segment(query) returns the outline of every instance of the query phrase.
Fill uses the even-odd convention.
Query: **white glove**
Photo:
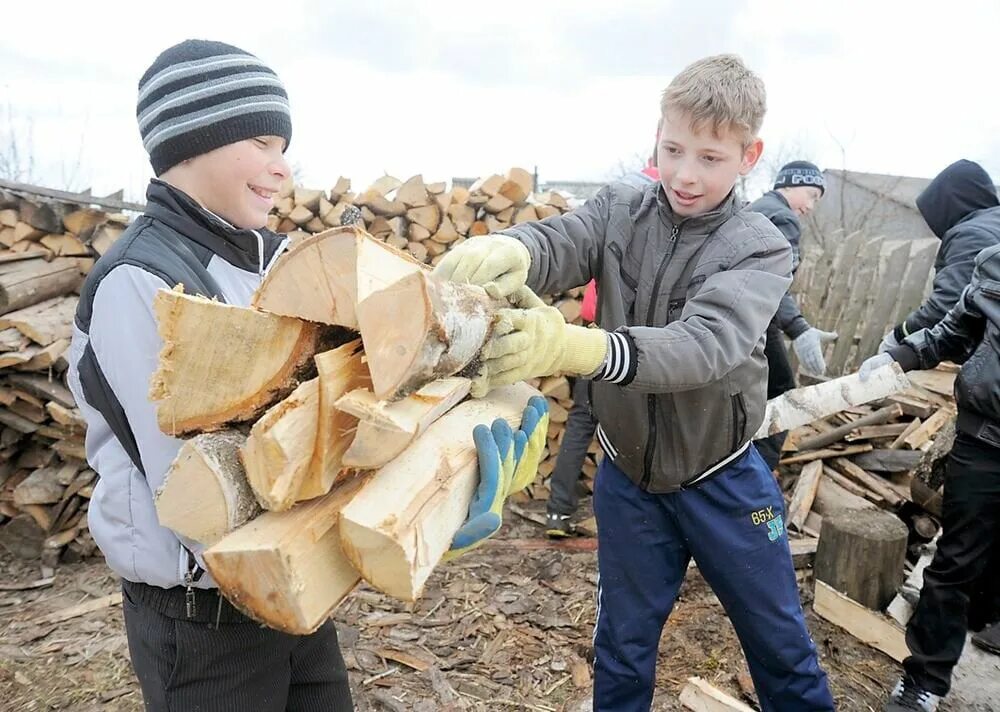
[[[861,382],[866,382],[874,372],[883,367],[894,362],[894,359],[887,353],[880,353],[864,361],[859,370],[859,377]]]
[[[826,366],[823,354],[823,344],[838,339],[838,334],[834,332],[827,332],[811,327],[793,340],[792,344],[797,357],[804,371],[812,375],[821,376],[825,374]]]
[[[882,354],[900,345],[900,343],[896,338],[894,334],[894,329],[891,329],[883,338],[878,348],[877,353]]]

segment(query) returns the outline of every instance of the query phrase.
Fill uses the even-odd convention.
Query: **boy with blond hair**
[[[527,378],[561,372],[592,379],[592,401],[604,457],[597,476],[593,501],[598,524],[598,607],[595,634],[594,710],[646,710],[652,702],[658,641],[692,557],[726,609],[743,646],[763,711],[833,710],[833,702],[804,620],[782,516],[782,492],[750,440],[763,420],[767,376],[763,335],[790,283],[791,248],[779,231],[762,215],[748,211],[735,197],[734,186],[758,161],[763,145],[758,135],[765,111],[764,83],[736,57],[726,54],[697,61],[675,77],[661,97],[662,128],[658,148],[659,181],[643,188],[611,183],[578,211],[464,242],[445,257],[435,271],[441,277],[483,285],[492,295],[509,297],[515,307],[503,311],[485,351],[477,391]],[[567,325],[559,311],[542,303],[533,293],[558,293],[593,280],[598,282],[597,329]]]

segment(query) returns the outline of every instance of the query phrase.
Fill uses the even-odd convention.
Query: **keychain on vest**
[[[186,617],[190,619],[194,617],[196,610],[196,601],[193,587],[194,579],[191,571],[189,570],[184,577],[184,583],[186,587],[185,596]]]

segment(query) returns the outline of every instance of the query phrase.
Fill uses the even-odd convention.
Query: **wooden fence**
[[[884,334],[917,307],[929,292],[933,277],[933,263],[940,243],[937,239],[893,240],[878,237],[872,238],[859,232],[831,242],[837,247],[828,251],[812,251],[804,254],[792,288],[805,317],[817,327],[838,332],[841,337],[826,349],[827,375],[836,376],[855,371],[864,359],[875,353]]]

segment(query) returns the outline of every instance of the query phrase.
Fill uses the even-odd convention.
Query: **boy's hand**
[[[494,298],[499,299],[507,297],[525,285],[530,264],[530,255],[527,248],[516,239],[502,235],[487,235],[469,239],[449,251],[433,270],[433,274],[440,279],[480,285]]]
[[[493,388],[532,378],[560,372],[570,375],[589,375],[598,370],[603,363],[608,350],[607,335],[604,331],[566,324],[564,317],[558,309],[545,305],[528,287],[523,287],[510,298],[516,308],[498,310],[493,333],[480,353],[482,363],[480,374],[473,383],[472,395],[480,397]]]
[[[810,328],[793,340],[792,344],[797,357],[803,368],[809,374],[820,376],[825,375],[826,365],[823,353],[823,344],[838,339],[838,334],[834,332],[827,332],[810,326]]]
[[[894,358],[887,353],[881,353],[867,359],[862,364],[858,372],[860,381],[865,382],[869,379],[874,372],[883,367],[894,362]]]
[[[455,558],[474,548],[496,532],[501,527],[503,505],[508,495],[523,489],[535,479],[546,441],[548,428],[548,407],[545,397],[535,396],[530,399],[523,413],[521,427],[516,433],[505,419],[496,419],[491,428],[479,424],[473,431],[479,465],[480,482],[469,508],[469,516],[454,538],[450,549],[443,557],[445,561]]]

